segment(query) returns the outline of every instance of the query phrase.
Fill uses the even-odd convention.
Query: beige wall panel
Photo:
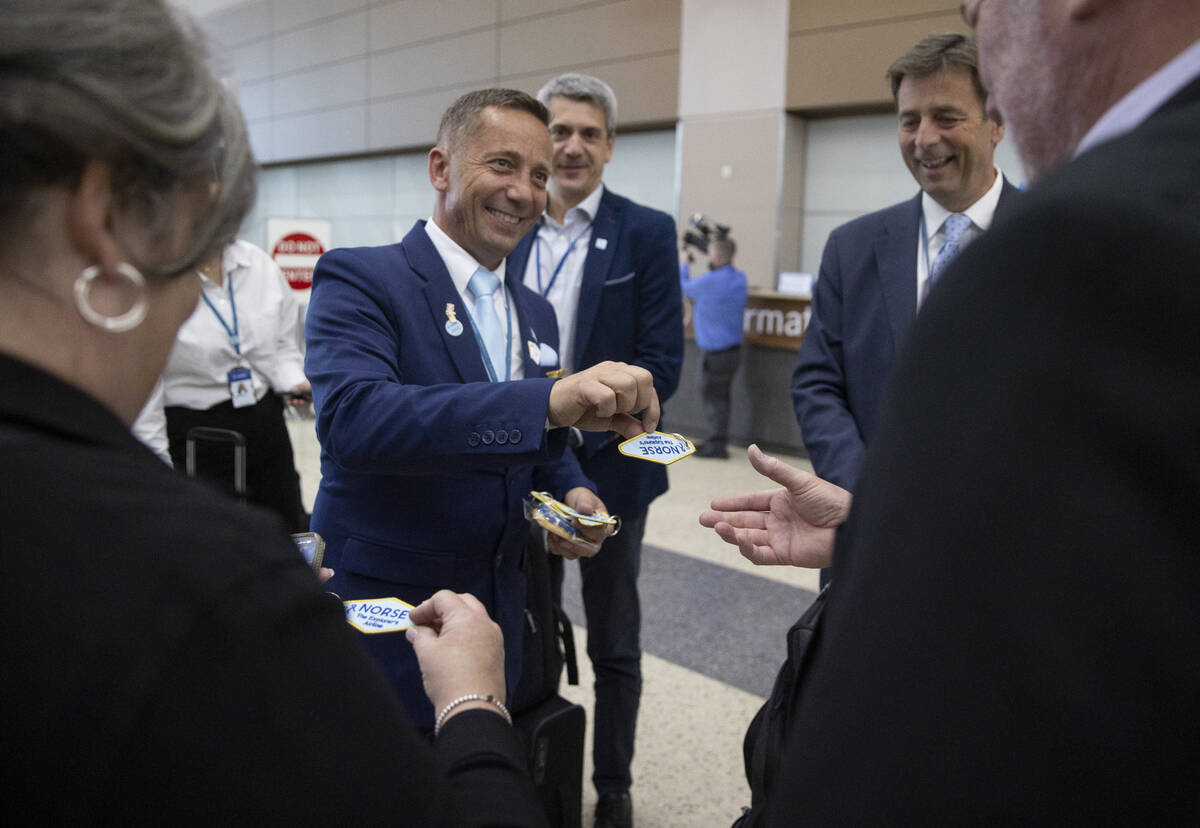
[[[403,45],[496,25],[497,15],[495,0],[396,0],[370,9],[370,47],[372,51],[386,50]]]
[[[805,169],[807,126],[805,119],[796,115],[786,115],[780,203],[779,201],[777,268],[779,272],[800,270],[802,255],[805,179]]]
[[[664,55],[596,64],[583,64],[572,66],[571,70],[599,77],[612,87],[618,99],[618,122],[620,129],[649,124],[673,123],[677,116],[679,77],[679,61],[677,53]],[[497,83],[534,94],[556,73],[540,72],[532,75],[501,77]]]
[[[559,72],[581,65],[667,52],[678,52],[680,35],[680,0],[626,0],[619,2],[540,17],[500,27],[500,65],[498,74],[502,76],[527,75],[542,71]]]
[[[273,40],[273,53],[272,66],[274,74],[280,74],[336,61],[360,57],[366,52],[367,38],[367,13],[364,11],[332,19],[315,25],[277,36]]]
[[[365,58],[350,61],[276,77],[271,83],[272,115],[277,116],[288,115],[363,102],[367,97],[367,62]]]
[[[275,31],[279,32],[308,25],[329,18],[359,11],[367,5],[368,0],[271,0],[272,16]]]
[[[438,127],[442,114],[457,97],[478,87],[478,83],[384,101],[372,101],[368,108],[366,149],[372,151],[398,149],[430,148],[434,144]]]
[[[501,22],[508,22],[523,18],[541,15],[583,5],[595,4],[595,0],[499,0]]]
[[[945,0],[791,0],[789,29],[791,33],[812,29],[892,20],[917,15],[959,14],[959,4]]]
[[[938,32],[967,32],[958,12],[933,17],[846,28],[809,34],[792,34],[789,39],[786,106],[791,110],[870,105],[891,105],[891,95],[885,77],[888,66],[925,35]]]
[[[269,38],[228,50],[222,57],[240,84],[270,79],[272,73],[272,56],[273,44]]]
[[[683,5],[682,36],[683,47],[680,62],[680,74],[684,80],[679,107],[681,116],[718,115],[722,113],[777,110],[783,106],[787,41],[785,34],[788,10],[784,0],[744,0],[734,12],[727,0],[688,0]]]
[[[361,152],[365,144],[366,120],[366,107],[360,104],[347,107],[297,115],[274,118],[272,122],[273,161],[283,161],[350,154]]]
[[[695,212],[703,212],[719,223],[730,225],[738,247],[736,264],[745,272],[752,286],[773,287],[775,282],[776,219],[780,190],[780,160],[783,113],[771,115],[689,120],[680,123],[680,150],[685,161],[681,172],[679,212],[681,227]]]
[[[495,36],[490,30],[445,40],[386,52],[370,57],[370,97],[374,99],[454,85],[470,84],[486,86],[491,84],[495,62]]]
[[[205,17],[202,22],[203,26],[217,42],[227,47],[233,47],[264,38],[272,33],[272,17],[270,5],[266,0],[257,0],[240,4]]]

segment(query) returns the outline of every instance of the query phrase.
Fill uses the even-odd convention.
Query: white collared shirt
[[[265,251],[240,239],[224,249],[221,264],[224,282],[220,285],[200,275],[203,294],[213,306],[202,300],[178,333],[162,378],[164,405],[204,410],[231,399],[228,371],[245,363],[252,371],[255,400],[261,400],[269,391],[284,392],[305,381],[299,340],[300,308],[281,270]],[[233,284],[241,358],[236,353],[229,336],[213,309],[232,327],[233,318],[228,285]]]
[[[1200,75],[1200,40],[1198,40],[1133,89],[1114,105],[1095,123],[1076,148],[1075,157],[1099,144],[1118,137],[1134,129],[1175,94]]]
[[[474,305],[474,298],[468,289],[468,284],[477,269],[483,266],[438,226],[432,217],[426,220],[425,229],[447,270],[462,301],[463,311],[469,316]],[[492,272],[498,277],[502,290],[495,291],[492,296],[497,317],[506,331],[511,331],[509,345],[509,376],[511,380],[524,379],[524,366],[522,350],[522,335],[514,302],[505,282],[506,270],[506,261],[502,259],[498,268]],[[497,371],[498,379],[504,379],[503,366],[499,366]],[[507,326],[505,322],[506,311],[508,315]]]
[[[922,208],[929,248],[919,232],[917,242],[917,288],[918,306],[923,299],[924,285],[928,278],[929,264],[936,259],[945,243],[944,223],[952,213],[931,197],[927,192],[922,197]],[[965,232],[960,243],[960,251],[990,228],[1003,187],[1003,174],[997,166],[994,182],[985,194],[963,212],[973,223]]]
[[[602,183],[579,204],[567,211],[561,225],[546,212],[540,217],[536,237],[528,258],[524,275],[524,284],[546,298],[554,308],[559,327],[560,366],[569,371],[575,370],[574,359],[575,335],[584,265],[592,237],[592,224],[597,212],[604,188]]]

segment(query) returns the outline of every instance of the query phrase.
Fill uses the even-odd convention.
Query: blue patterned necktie
[[[956,213],[949,216],[944,223],[945,241],[941,249],[930,266],[926,286],[926,293],[930,289],[950,262],[959,251],[964,233],[972,224],[971,219],[964,214]]]
[[[468,290],[474,298],[472,317],[486,350],[485,355],[493,369],[491,373],[494,380],[502,379],[500,366],[505,365],[505,343],[500,321],[494,306],[493,295],[499,286],[499,279],[495,274],[480,267],[471,277],[468,284]]]

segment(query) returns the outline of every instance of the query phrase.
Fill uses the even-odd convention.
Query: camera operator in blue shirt
[[[732,265],[737,244],[727,235],[721,234],[708,240],[707,252],[710,271],[690,278],[688,253],[681,257],[680,269],[682,292],[694,302],[692,321],[696,341],[702,352],[702,358],[699,385],[709,430],[707,440],[697,448],[697,456],[726,459],[730,411],[730,390],[733,376],[740,362],[743,333],[743,314],[747,297],[747,277]]]

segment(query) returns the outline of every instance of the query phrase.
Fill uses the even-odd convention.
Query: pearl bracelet
[[[469,701],[482,701],[494,705],[510,727],[513,723],[511,715],[502,701],[492,695],[469,694],[457,698],[446,705],[436,717],[434,728],[434,735],[437,736],[447,715],[455,708]]]

